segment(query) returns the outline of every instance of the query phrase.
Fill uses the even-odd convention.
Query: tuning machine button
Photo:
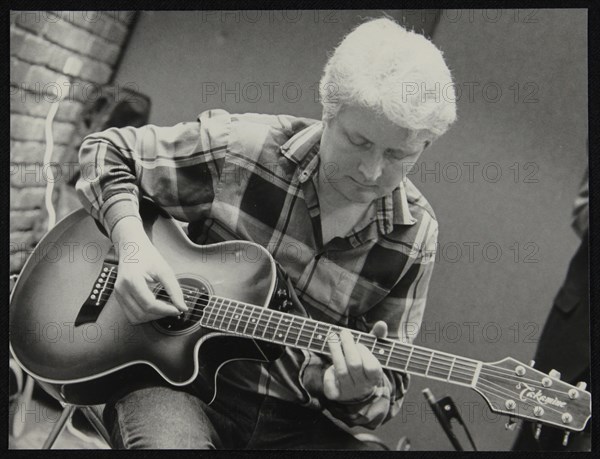
[[[558,371],[554,369],[553,369],[549,371],[549,376],[555,379],[560,379],[561,377],[561,373]]]
[[[535,360],[532,359],[531,361],[530,359],[529,366],[533,368],[535,364]]]
[[[534,434],[534,438],[537,440],[539,440],[541,434],[542,424],[538,423],[536,426],[536,429]]]
[[[281,310],[282,312],[286,312],[290,310],[293,305],[292,301],[286,299],[286,300],[283,301],[281,305]]]
[[[508,420],[505,424],[505,429],[507,430],[511,430],[511,431],[515,430],[515,425],[516,427],[517,420],[515,417],[511,416],[510,416]]]
[[[587,383],[583,381],[580,381],[576,386],[579,390],[584,391],[586,388],[587,387]]]
[[[570,433],[570,431],[565,431],[564,438],[563,436],[562,444],[563,446],[567,446],[568,444]]]

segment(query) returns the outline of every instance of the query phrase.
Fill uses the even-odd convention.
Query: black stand
[[[463,428],[469,440],[474,451],[478,451],[471,435],[452,399],[448,396],[443,398],[436,402],[432,393],[427,387],[422,392],[428,402],[446,434],[456,451],[464,451],[464,450],[452,429],[451,420],[455,418]]]

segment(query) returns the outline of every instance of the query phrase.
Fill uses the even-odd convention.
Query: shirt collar
[[[316,122],[300,131],[290,138],[285,144],[280,147],[281,154],[299,166],[299,182],[303,184],[313,176],[317,169],[320,160],[318,155],[323,128],[323,122]],[[388,195],[376,200],[376,216],[377,228],[381,234],[389,234],[393,229],[394,225],[414,225],[417,221],[410,213],[405,184],[403,180],[399,186]]]

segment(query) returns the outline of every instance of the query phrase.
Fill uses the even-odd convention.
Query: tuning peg
[[[583,381],[582,381],[578,383],[577,384],[576,386],[579,390],[584,391],[586,389],[587,385],[587,383]]]
[[[570,433],[570,431],[565,431],[565,432],[562,443],[563,446],[567,446],[568,444]]]
[[[536,426],[536,430],[534,436],[535,439],[538,440],[539,440],[541,434],[542,424],[538,423]]]
[[[553,369],[549,371],[549,376],[556,379],[560,379],[561,377],[561,373],[558,371],[554,369]]]
[[[529,366],[533,368],[535,364],[535,360],[532,359],[529,363]]]
[[[511,431],[515,430],[515,428],[517,420],[512,416],[510,416],[505,424],[505,429],[507,430],[511,430]]]

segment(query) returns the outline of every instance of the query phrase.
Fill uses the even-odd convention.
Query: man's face
[[[320,146],[321,165],[320,180],[325,181],[339,194],[349,201],[367,203],[388,194],[396,188],[417,161],[421,153],[431,142],[435,136],[427,130],[415,132],[395,125],[384,116],[377,116],[375,112],[368,108],[357,106],[345,106],[339,111],[336,117],[325,123]]]

